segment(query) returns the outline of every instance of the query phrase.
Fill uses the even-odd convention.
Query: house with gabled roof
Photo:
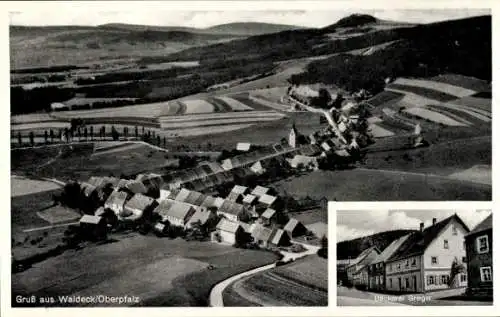
[[[163,201],[155,208],[154,213],[158,214],[161,218],[163,222],[168,221],[172,225],[183,227],[186,227],[189,221],[196,211],[196,209],[191,205],[183,202],[171,200],[168,199]]]
[[[117,215],[123,212],[124,206],[128,196],[126,192],[120,191],[115,191],[110,194],[104,205],[104,208],[111,209]]]
[[[373,290],[385,290],[386,272],[385,266],[387,261],[401,246],[410,236],[410,233],[392,241],[392,242],[379,254],[374,258],[367,268],[368,270],[368,277],[367,288]]]
[[[241,202],[248,191],[248,187],[243,186],[239,185],[235,185],[231,191],[228,195],[226,199],[232,201],[240,203]]]
[[[215,241],[223,243],[234,244],[238,241],[242,241],[239,239],[245,234],[244,230],[241,225],[237,222],[232,221],[223,218],[218,223],[215,230],[212,234],[212,241]]]
[[[138,181],[132,180],[133,181],[129,181],[125,186],[125,188],[133,194],[143,194],[147,193],[147,189],[143,183]]]
[[[269,245],[274,247],[289,246],[290,244],[290,237],[284,230],[280,229],[274,229],[269,240]]]
[[[251,194],[247,194],[243,199],[242,201],[243,205],[248,206],[255,206],[258,202],[258,198],[255,196]]]
[[[468,283],[466,293],[471,296],[487,298],[492,298],[493,294],[493,233],[492,229],[493,221],[493,216],[491,214],[475,227],[465,238],[467,265],[467,275]]]
[[[217,214],[221,214],[222,215],[228,219],[236,222],[238,219],[238,215],[244,210],[244,206],[235,202],[226,199],[220,207],[217,212]]]
[[[268,226],[272,224],[272,223],[276,223],[277,219],[277,211],[271,208],[267,208],[262,214],[260,217],[261,219],[261,223],[266,226]]]
[[[139,193],[134,195],[125,205],[122,213],[118,214],[119,220],[131,221],[135,221],[141,219],[146,212],[152,211],[156,207],[158,203],[152,198]]]
[[[359,281],[360,277],[360,271],[364,266],[372,261],[380,252],[376,246],[372,246],[364,250],[352,261],[350,265],[346,267],[347,277],[349,281],[353,284]]]
[[[198,222],[202,225],[205,225],[210,218],[211,216],[215,216],[215,214],[213,214],[208,210],[204,208],[196,208],[195,212],[187,222],[186,227],[186,228],[190,228],[194,225],[193,224]]]
[[[467,286],[466,272],[462,272],[450,278],[451,268],[455,260],[459,264],[466,266],[466,255],[464,237],[470,230],[458,215],[455,214],[439,222],[433,217],[432,225],[424,229],[424,224],[420,223],[420,230],[412,234],[394,253],[386,262],[386,279],[385,284],[388,291],[417,293],[445,289],[452,287],[463,287]]]
[[[188,190],[184,188],[183,188],[178,191],[176,196],[173,199],[177,201],[184,202],[188,197],[191,192]]]
[[[292,238],[304,235],[307,231],[307,229],[301,222],[294,218],[290,218],[289,220],[283,228],[286,233]]]
[[[258,175],[265,173],[265,169],[263,167],[261,163],[261,161],[257,161],[257,162],[250,166],[250,170],[254,173]]]
[[[102,217],[93,215],[89,215],[85,214],[87,215],[83,215],[79,222],[80,227],[83,233],[88,239],[93,240],[102,240],[106,238],[107,234],[107,225],[105,219]]]
[[[252,190],[251,194],[257,197],[260,197],[265,194],[269,192],[270,190],[269,188],[261,186],[257,186]]]
[[[252,231],[251,230],[251,235],[254,240],[255,243],[262,247],[267,247],[273,233],[273,230],[269,228],[265,227],[261,225],[255,225]]]

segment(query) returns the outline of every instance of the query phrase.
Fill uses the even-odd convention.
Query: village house
[[[251,194],[247,194],[243,199],[242,203],[246,206],[255,206],[258,202],[258,198],[255,196]]]
[[[359,276],[360,271],[366,264],[371,262],[379,253],[379,251],[375,245],[371,247],[366,249],[359,254],[346,269],[348,281],[354,284],[355,280],[355,276],[359,282],[360,274]]]
[[[244,197],[248,191],[248,187],[237,185],[236,184],[228,195],[226,199],[231,201],[241,203]]]
[[[292,238],[304,235],[307,231],[306,227],[300,222],[296,219],[295,218],[291,218],[284,227],[283,230]]]
[[[158,203],[153,199],[149,197],[142,194],[135,194],[125,205],[122,213],[118,215],[119,220],[135,221],[140,219],[146,213],[152,210],[156,207]]]
[[[290,241],[291,240],[289,236],[284,230],[280,229],[274,229],[269,240],[268,245],[275,247],[288,246],[291,244]]]
[[[386,273],[386,269],[385,267],[387,259],[389,259],[409,237],[411,235],[405,235],[393,241],[392,241],[390,245],[386,247],[383,251],[374,258],[368,268],[368,279],[369,277],[368,285],[368,289],[373,290],[385,290]]]
[[[246,143],[240,142],[241,143],[237,143],[236,149],[238,150],[236,151],[247,152],[250,150],[251,146],[251,144],[250,143]]]
[[[273,232],[274,231],[269,228],[267,228],[261,225],[255,225],[251,232],[251,235],[254,240],[255,243],[262,247],[268,247],[268,244]]]
[[[420,230],[412,234],[394,253],[386,262],[386,290],[400,292],[410,292],[417,293],[453,287],[462,287],[467,286],[466,273],[460,273],[450,279],[451,266],[454,261],[458,261],[459,264],[466,265],[466,256],[464,240],[464,236],[470,231],[458,215],[455,214],[439,222],[434,217],[430,227],[424,229],[424,224],[420,223]]]
[[[187,221],[186,228],[192,228],[195,223],[199,222],[202,226],[206,224],[210,218],[211,217],[215,216],[215,214],[208,210],[204,208],[197,208],[195,212],[189,220]]]
[[[217,212],[217,214],[221,214],[222,215],[229,220],[234,222],[238,221],[238,215],[244,210],[244,206],[235,202],[228,200],[224,200],[223,204],[220,207]]]
[[[279,202],[278,197],[267,194],[263,194],[258,198],[258,202],[256,206],[256,209],[259,213],[266,210],[270,208],[277,209],[278,205]]]
[[[110,209],[117,215],[122,213],[124,208],[125,203],[128,196],[126,192],[120,191],[115,191],[110,194],[104,205],[105,210],[106,209]]]
[[[221,219],[217,225],[215,230],[212,234],[212,241],[222,242],[220,243],[234,244],[239,241],[241,241],[242,237],[245,233],[243,229],[238,222],[234,222],[226,219]]]
[[[257,186],[252,190],[251,194],[259,198],[263,195],[269,192],[270,190],[271,189],[261,186]]]
[[[316,170],[319,168],[319,164],[317,158],[313,156],[296,155],[293,157],[294,158],[289,160],[289,163],[292,168],[301,169]]]
[[[168,221],[172,225],[182,227],[186,227],[189,221],[196,211],[196,209],[191,205],[183,202],[171,200],[168,199],[161,202],[156,208],[153,212],[160,216],[163,222]]]
[[[277,214],[276,210],[269,208],[265,210],[260,217],[261,223],[265,226],[269,226],[277,221]]]
[[[107,233],[107,226],[106,222],[103,217],[92,215],[83,215],[79,222],[80,227],[85,237],[91,240],[101,240],[106,239]]]
[[[254,173],[258,175],[265,173],[265,170],[262,165],[261,161],[257,161],[257,162],[250,166],[250,170]]]
[[[467,261],[467,270],[468,282],[466,294],[472,296],[488,298],[492,298],[493,294],[493,249],[492,214],[491,214],[472,230],[465,238]]]
[[[147,189],[143,183],[139,181],[131,180],[125,186],[126,190],[133,194],[145,194],[147,193]]]

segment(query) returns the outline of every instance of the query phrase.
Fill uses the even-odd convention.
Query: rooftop
[[[216,229],[232,233],[236,233],[238,229],[240,227],[239,223],[230,221],[224,218],[220,220],[216,227]]]

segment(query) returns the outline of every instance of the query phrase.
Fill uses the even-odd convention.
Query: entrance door
[[[402,281],[401,277],[398,278],[399,289],[401,292],[402,288]]]
[[[411,285],[413,285],[413,289],[416,293],[417,291],[417,277],[414,275],[412,278],[413,282],[412,280],[413,284]]]

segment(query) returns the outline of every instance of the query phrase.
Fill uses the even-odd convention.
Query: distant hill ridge
[[[357,238],[356,239],[339,242],[337,244],[337,260],[355,259],[361,252],[375,245],[381,252],[395,240],[407,234],[412,233],[417,231],[415,230],[393,230],[378,233],[368,236]]]

